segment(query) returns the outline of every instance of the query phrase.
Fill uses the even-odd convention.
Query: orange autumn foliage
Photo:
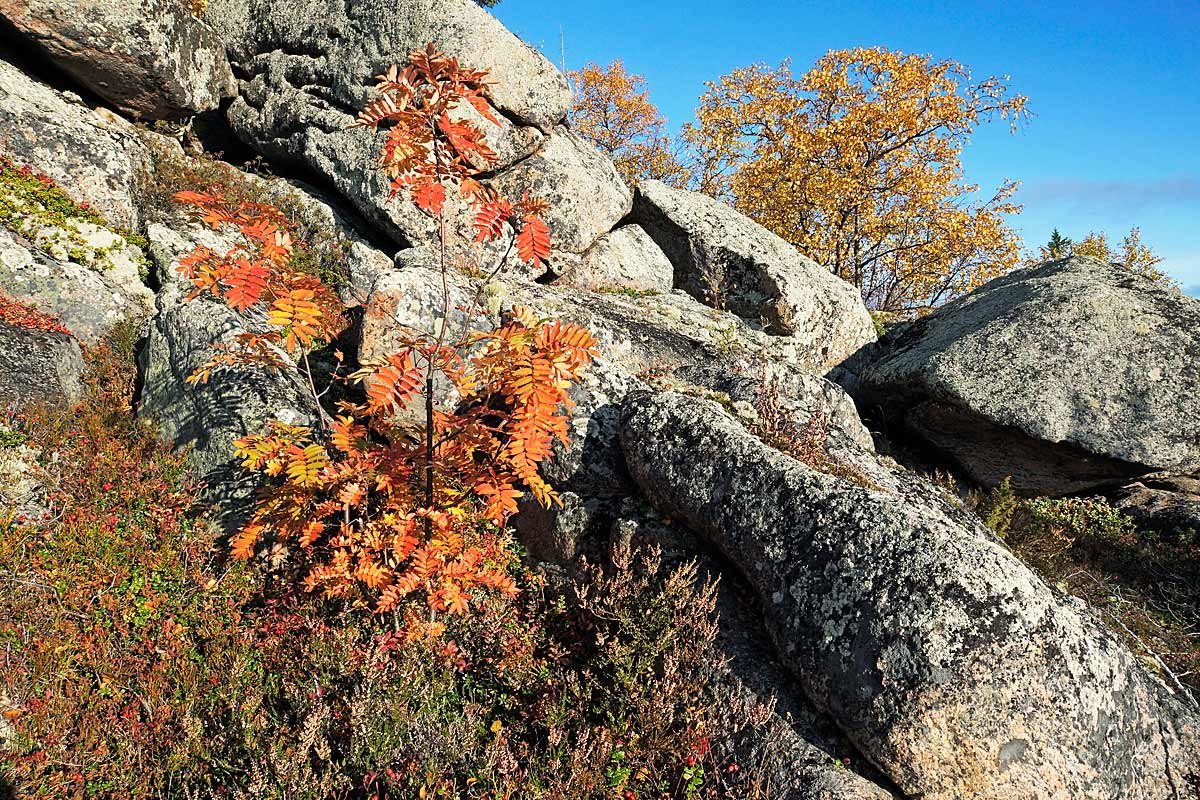
[[[357,125],[373,128],[387,125],[385,141],[377,165],[389,179],[394,193],[407,191],[415,204],[429,215],[442,216],[448,189],[456,189],[476,212],[477,242],[488,242],[501,237],[506,222],[516,233],[514,242],[520,258],[532,267],[544,262],[550,255],[549,230],[542,217],[546,204],[527,195],[514,204],[478,181],[475,176],[493,167],[499,160],[482,131],[470,120],[456,120],[450,115],[460,102],[468,102],[484,119],[499,126],[500,122],[487,99],[486,71],[469,69],[429,45],[410,54],[409,64],[402,68],[393,66],[377,78],[377,97],[360,112]]]
[[[453,341],[442,326],[437,333],[408,333],[397,352],[342,376],[342,353],[333,378],[364,385],[366,397],[359,402],[343,401],[315,427],[272,422],[267,431],[240,438],[235,447],[243,468],[267,476],[266,486],[248,523],[231,540],[232,555],[246,560],[258,554],[297,566],[304,589],[382,612],[415,612],[414,600],[438,612],[465,613],[478,590],[514,594],[507,522],[525,491],[547,507],[559,498],[538,472],[557,440],[567,444],[568,389],[594,357],[595,337],[575,324],[541,320],[529,309],[517,307],[500,327],[488,333],[469,329],[476,308],[467,310],[468,328]],[[361,114],[360,125],[389,127],[379,162],[395,189],[438,220],[444,238],[447,193],[454,191],[473,208],[478,242],[508,238],[508,248],[530,267],[544,261],[550,252],[550,230],[542,218],[546,203],[527,196],[514,204],[475,179],[497,159],[476,125],[449,116],[458,102],[467,101],[486,119],[495,121],[486,98],[485,72],[467,69],[429,46],[379,77],[379,97]],[[299,371],[320,402],[307,354],[334,339],[344,327],[344,310],[335,293],[315,278],[289,268],[293,236],[281,214],[263,205],[229,205],[214,195],[184,191],[178,198],[199,208],[209,225],[236,228],[243,242],[224,255],[199,247],[179,265],[195,286],[193,297],[208,291],[245,317],[249,328],[198,370],[193,380],[205,381],[213,370],[248,365]],[[434,375],[444,375],[462,400],[452,411],[433,408]],[[425,424],[413,426],[400,412],[424,399]]]

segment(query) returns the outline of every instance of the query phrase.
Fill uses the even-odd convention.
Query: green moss
[[[149,270],[145,253],[147,242],[142,236],[109,224],[99,213],[86,204],[77,203],[50,179],[12,161],[0,155],[0,225],[30,241],[37,249],[56,259],[68,261],[101,271],[113,267],[112,259],[129,244],[141,248],[137,258],[137,269],[143,274]],[[97,244],[97,239],[108,239],[108,244]]]
[[[660,294],[657,290],[644,290],[627,287],[602,287],[596,290],[598,293],[607,294],[619,295],[635,299],[639,299]]]
[[[890,328],[894,326],[897,320],[897,315],[891,312],[876,310],[869,311],[878,339],[884,337]]]
[[[26,436],[20,432],[0,427],[0,450],[11,449],[24,445],[27,440]]]

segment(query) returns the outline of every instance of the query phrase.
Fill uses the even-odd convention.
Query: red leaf
[[[499,119],[493,114],[493,110],[491,104],[483,96],[476,94],[470,94],[466,96],[469,103],[486,119],[494,124],[499,125],[500,123]]]
[[[533,216],[527,216],[516,239],[516,245],[519,257],[530,266],[537,266],[539,262],[545,263],[550,254],[550,233],[549,228],[545,221],[539,217]]]
[[[412,193],[414,201],[421,209],[433,215],[440,214],[444,206],[446,195],[445,187],[440,182],[426,182],[416,185],[413,189]]]
[[[502,235],[505,224],[513,213],[513,208],[507,200],[502,198],[486,201],[477,213],[475,219],[475,225],[477,233],[476,241],[481,242],[493,241]]]

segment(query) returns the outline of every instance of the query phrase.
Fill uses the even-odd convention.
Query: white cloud
[[[1130,213],[1154,206],[1176,206],[1181,204],[1200,203],[1200,176],[1184,174],[1170,177],[1124,180],[1062,179],[1032,181],[1024,185],[1020,194],[1020,200],[1029,205],[1042,205],[1063,204],[1094,212],[1113,212]]]

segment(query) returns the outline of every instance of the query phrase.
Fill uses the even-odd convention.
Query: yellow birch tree
[[[650,100],[644,76],[628,73],[621,60],[616,60],[606,66],[590,63],[569,75],[574,95],[569,121],[575,131],[592,142],[613,160],[626,184],[635,186],[644,179],[656,179],[675,186],[684,186],[688,180],[687,172],[679,158],[677,141],[666,131],[666,120]]]
[[[683,130],[693,156],[692,174],[695,188],[725,200],[859,288],[871,308],[904,315],[919,314],[1021,264],[1021,243],[1004,218],[1021,210],[1012,200],[1018,184],[1007,180],[988,196],[964,180],[961,153],[977,125],[993,119],[1008,119],[1014,128],[1026,115],[1027,97],[1011,93],[1004,76],[973,82],[967,68],[957,62],[875,48],[831,51],[798,79],[786,61],[777,67],[755,65],[737,70],[708,85],[693,123]]]

